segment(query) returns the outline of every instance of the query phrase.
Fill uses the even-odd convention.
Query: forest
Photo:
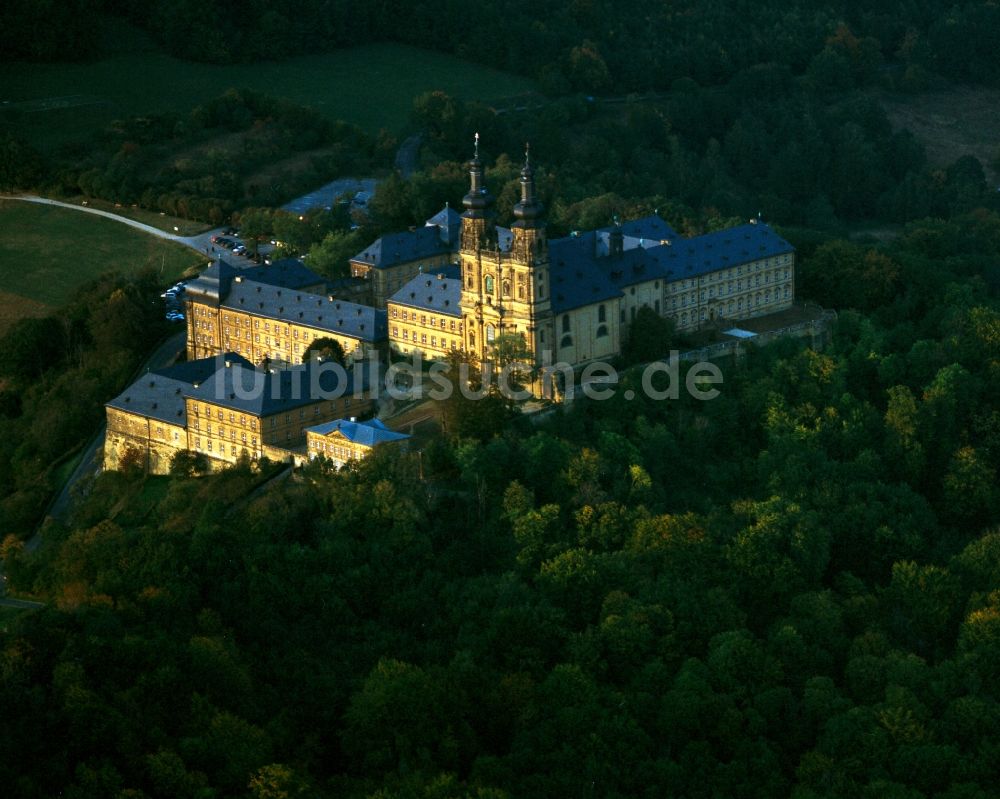
[[[799,244],[802,293],[840,311],[829,348],[817,352],[792,339],[752,351],[741,361],[723,363],[723,395],[712,400],[579,402],[536,424],[511,413],[502,400],[452,402],[447,433],[431,441],[421,456],[377,456],[339,473],[314,465],[293,480],[250,494],[261,478],[248,464],[208,477],[145,477],[139,470],[102,474],[67,526],[49,524],[39,554],[28,558],[14,536],[3,545],[11,585],[45,598],[50,606],[12,621],[3,635],[0,675],[0,781],[18,797],[479,797],[616,796],[989,797],[1000,779],[1000,707],[996,690],[1000,645],[1000,411],[1000,314],[996,297],[1000,215],[980,210],[951,219],[914,222],[890,245],[851,243],[835,238]]]

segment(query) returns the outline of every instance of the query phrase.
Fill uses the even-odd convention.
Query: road
[[[225,260],[239,267],[245,267],[253,265],[249,260],[212,245],[212,237],[221,234],[224,228],[216,228],[191,237],[177,235],[115,213],[87,206],[42,197],[35,195],[21,194],[23,195],[3,195],[4,200],[17,200],[39,204],[59,207],[103,217],[126,225],[151,235],[186,246],[209,258],[225,255]]]
[[[19,599],[3,597],[0,597],[0,606],[21,609],[38,609],[45,607],[45,603]]]
[[[418,133],[410,136],[402,142],[395,158],[395,165],[404,179],[407,179],[417,170],[419,149],[422,139],[422,135]]]
[[[101,464],[97,457],[104,442],[105,428],[103,425],[83,455],[77,467],[50,506],[46,515],[64,523],[68,521],[73,498],[72,493],[74,488],[84,477],[95,475],[99,471]],[[185,332],[179,332],[162,343],[147,359],[133,377],[132,380],[149,370],[162,368],[171,364],[185,347]],[[25,545],[26,551],[33,552],[38,546],[39,536],[37,532]]]

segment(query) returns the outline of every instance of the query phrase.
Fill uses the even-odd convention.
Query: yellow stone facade
[[[276,450],[284,451],[286,456],[305,442],[305,428],[351,413],[369,413],[375,405],[369,392],[362,398],[347,396],[332,400],[322,400],[288,411],[261,417],[231,409],[223,405],[187,398],[186,403],[189,423],[186,433],[187,447],[190,451],[203,453],[211,459],[234,464],[244,451],[253,460],[266,455],[273,458]]]
[[[406,445],[406,440],[391,441],[372,445],[351,440],[339,431],[336,430],[323,434],[312,431],[307,431],[307,454],[309,459],[324,458],[332,462],[335,467],[340,468],[348,463],[360,461],[369,456],[376,447],[380,448],[403,449]]]
[[[376,268],[371,264],[355,259],[350,260],[351,276],[368,280],[370,284],[371,300],[374,306],[380,308],[386,307],[388,300],[408,282],[419,274],[450,263],[452,259],[452,253],[445,253],[425,256],[388,267]]]
[[[202,295],[189,291],[186,301],[187,353],[190,360],[212,357],[225,352],[236,352],[253,363],[300,364],[306,350],[314,340],[324,338],[336,340],[350,359],[361,360],[378,351],[379,341],[385,341],[384,312],[336,298],[269,286],[261,286],[236,276],[232,296],[228,299]],[[266,301],[256,302],[255,288]]]
[[[107,408],[107,429],[104,448],[104,469],[118,470],[131,450],[138,456],[138,464],[151,474],[168,474],[172,457],[180,450],[184,450],[187,445],[187,433],[184,425],[175,425],[143,415]]]

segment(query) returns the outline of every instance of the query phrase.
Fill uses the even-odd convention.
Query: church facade
[[[484,362],[515,358],[538,365],[561,362],[579,365],[617,355],[638,311],[644,307],[672,320],[681,333],[709,325],[726,325],[787,309],[794,303],[794,248],[760,220],[695,237],[682,237],[657,215],[549,241],[528,152],[520,176],[521,198],[514,208],[514,222],[509,229],[496,224],[477,144],[469,165],[470,183],[460,223],[451,267],[433,267],[414,276],[387,300],[390,346],[398,353],[418,352],[433,360],[459,349]]]

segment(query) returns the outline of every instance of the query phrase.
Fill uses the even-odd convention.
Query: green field
[[[82,212],[24,202],[0,200],[0,273],[3,277],[0,327],[19,316],[35,315],[64,304],[80,286],[108,269],[131,273],[150,266],[162,272],[164,285],[191,267],[203,264],[204,258],[188,248],[141,232],[123,224]]]
[[[304,56],[280,62],[239,65],[213,65],[181,61],[159,53],[131,53],[87,64],[0,64],[0,117],[0,125],[39,143],[58,143],[123,116],[166,111],[185,112],[230,88],[250,88],[314,108],[332,120],[343,119],[374,133],[383,127],[398,134],[405,126],[414,96],[438,88],[458,97],[489,102],[535,90],[532,80],[466,62],[448,55],[395,44],[373,44],[323,55]]]

